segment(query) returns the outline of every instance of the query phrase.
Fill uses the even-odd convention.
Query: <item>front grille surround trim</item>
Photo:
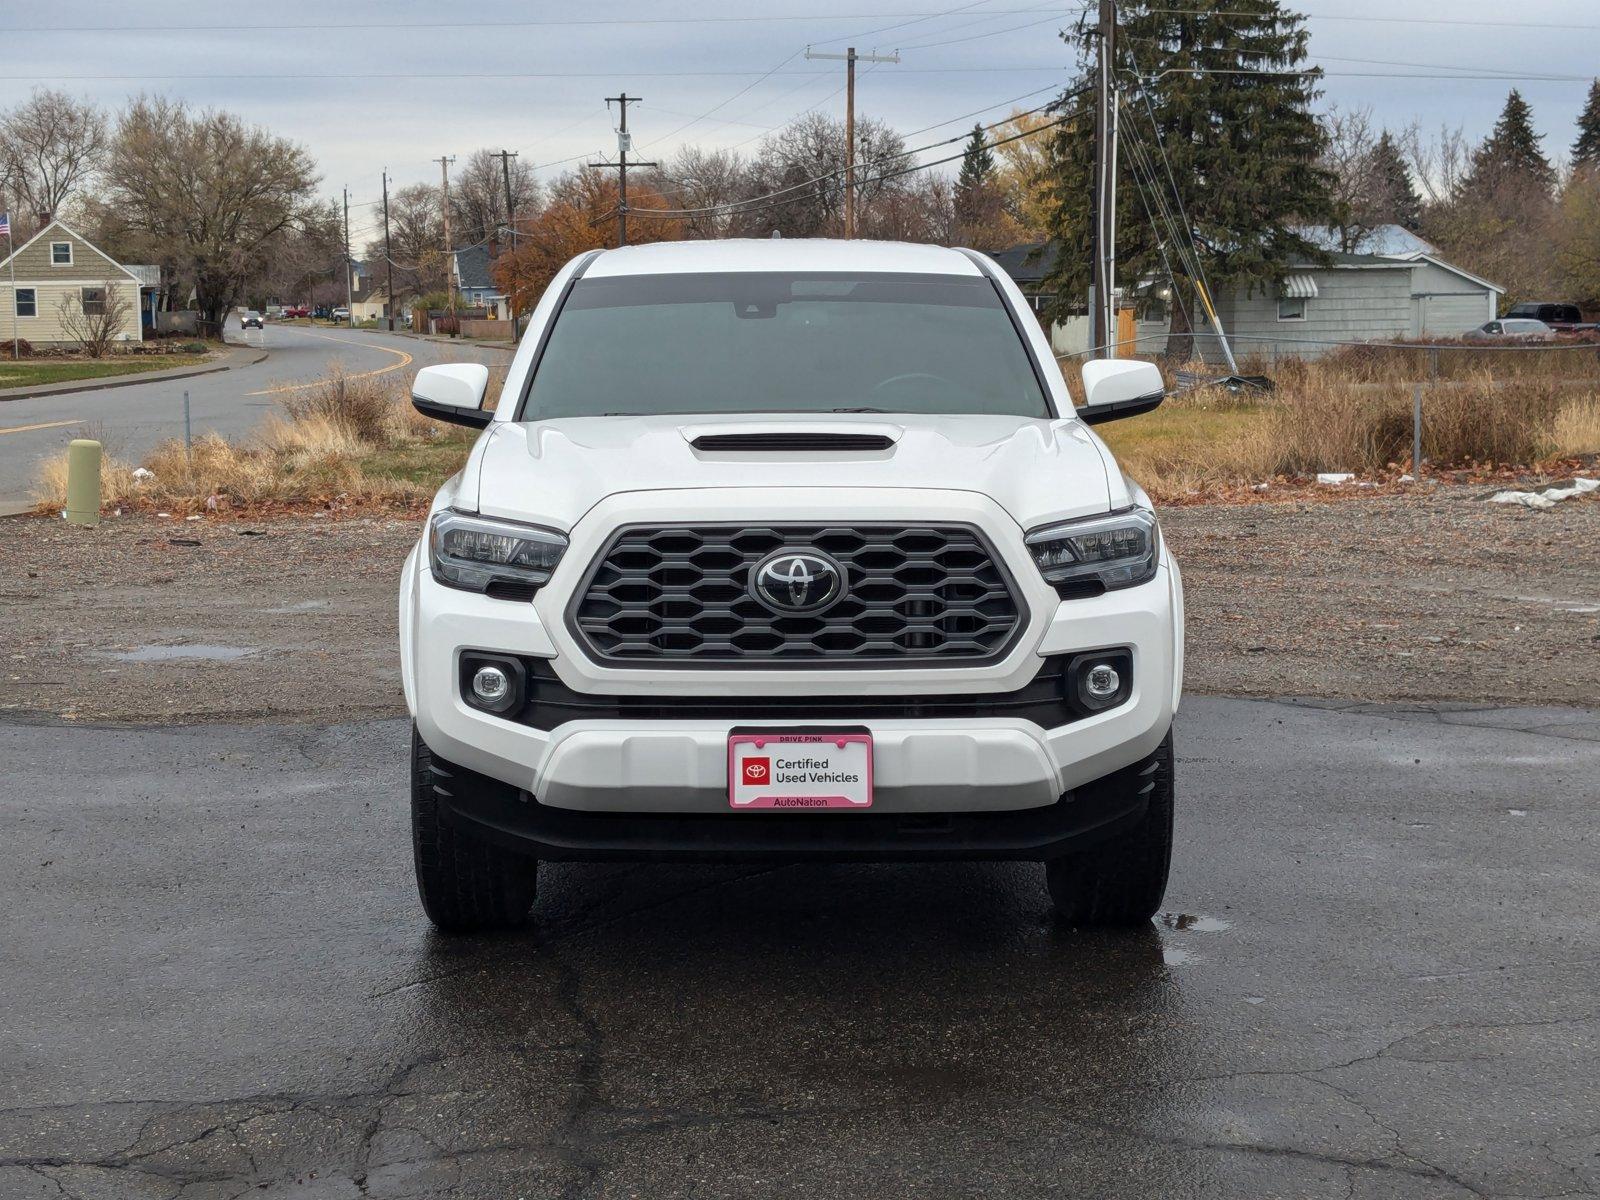
[[[841,521],[779,519],[745,522],[687,520],[683,522],[630,522],[613,530],[590,561],[564,609],[567,630],[584,656],[605,668],[700,671],[753,670],[794,670],[809,671],[891,667],[908,670],[989,667],[1007,657],[1029,626],[1031,614],[1026,596],[1005,559],[979,525],[961,520],[846,522]],[[979,568],[993,571],[999,591],[985,599],[1002,598],[1010,609],[1009,626],[998,640],[977,652],[878,654],[847,650],[809,655],[748,653],[740,655],[610,654],[586,632],[582,610],[600,573],[606,569],[618,547],[632,533],[695,535],[712,531],[734,535],[772,532],[787,544],[830,533],[910,535],[932,533],[943,536],[960,534],[970,538],[985,560]],[[688,599],[685,588],[671,588],[678,599]],[[742,565],[749,566],[763,556],[755,553]],[[823,620],[834,614],[832,609],[819,615]]]

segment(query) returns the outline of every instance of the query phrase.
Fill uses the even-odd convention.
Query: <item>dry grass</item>
[[[280,402],[283,413],[272,417],[250,438],[235,444],[211,433],[196,439],[189,453],[177,439],[161,443],[137,465],[150,474],[136,476],[135,464],[108,453],[102,468],[102,502],[105,507],[170,512],[176,515],[245,509],[378,507],[407,510],[425,506],[441,481],[459,467],[473,438],[465,431],[451,430],[414,412],[406,382],[380,378],[351,379],[337,372],[314,386],[288,393]],[[64,506],[66,491],[66,454],[43,465],[36,490],[40,510],[53,511]]]
[[[1101,432],[1130,474],[1157,498],[1178,499],[1211,489],[1302,477],[1325,471],[1350,471],[1372,478],[1396,475],[1411,466],[1413,378],[1402,373],[1403,359],[1387,357],[1384,371],[1343,355],[1316,363],[1283,363],[1262,372],[1242,365],[1243,372],[1269,374],[1277,385],[1272,392],[1234,394],[1210,387],[1176,395],[1153,414],[1102,428]],[[1524,371],[1507,378],[1483,370],[1426,384],[1423,405],[1423,452],[1426,463],[1435,468],[1540,467],[1555,461],[1600,454],[1600,391],[1593,382]]]

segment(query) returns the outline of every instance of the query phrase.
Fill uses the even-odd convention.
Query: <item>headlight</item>
[[[549,580],[567,545],[567,538],[555,532],[524,524],[493,520],[447,510],[437,513],[430,522],[429,541],[430,568],[436,581],[447,586],[479,592],[505,587],[518,597],[527,597]]]
[[[1154,513],[1146,509],[1133,508],[1103,516],[1054,525],[1031,531],[1024,540],[1046,581],[1054,585],[1097,584],[1108,590],[1142,584],[1154,577],[1159,559],[1159,529]]]

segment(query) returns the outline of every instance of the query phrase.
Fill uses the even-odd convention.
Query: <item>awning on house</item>
[[[1316,298],[1319,294],[1315,278],[1309,275],[1292,275],[1285,278],[1280,289],[1283,298],[1298,298],[1303,299]]]

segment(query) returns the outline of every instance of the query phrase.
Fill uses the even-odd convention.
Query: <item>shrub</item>
[[[190,341],[183,344],[177,348],[184,353],[197,354],[206,353],[209,348],[206,343],[197,341]]]
[[[313,418],[319,418],[340,426],[356,439],[374,447],[388,444],[394,432],[397,401],[393,386],[382,377],[367,376],[348,377],[341,371],[336,371],[325,380],[314,385],[287,393],[279,402],[291,420],[298,423]]]
[[[0,359],[28,358],[34,356],[35,350],[26,339],[11,339],[7,338],[0,346]]]

